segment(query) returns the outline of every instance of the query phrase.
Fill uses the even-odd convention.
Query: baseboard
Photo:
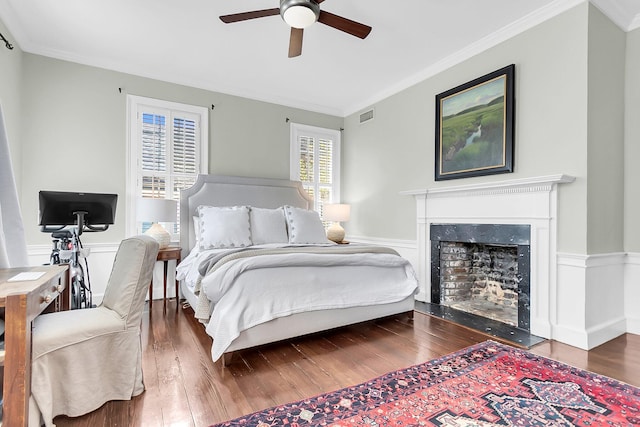
[[[627,324],[626,329],[628,333],[640,334],[640,319],[639,315],[638,304],[640,301],[640,253],[627,253],[624,276],[625,290],[625,315],[627,319]]]
[[[588,349],[594,348],[627,332],[627,319],[623,316],[616,318],[605,324],[600,324],[587,330],[588,344]]]
[[[590,350],[627,332],[627,319],[622,316],[609,322],[600,324],[589,329],[579,328],[575,328],[564,325],[553,325],[552,330],[551,338],[569,345],[586,350]]]
[[[626,331],[633,334],[640,335],[640,318],[636,317],[627,317],[626,320]]]
[[[625,313],[630,313],[624,307],[629,298],[627,281],[630,277],[626,274],[628,257],[627,253],[616,253],[585,255],[579,254],[559,253],[557,257],[558,263],[558,281],[555,298],[555,317],[552,328],[552,338],[583,349],[590,349],[627,332],[629,323]]]
[[[586,331],[584,329],[574,328],[564,325],[552,325],[552,331],[550,337],[551,339],[579,348],[586,350],[588,349],[588,339]]]

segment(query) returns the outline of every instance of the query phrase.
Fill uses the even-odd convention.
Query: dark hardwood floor
[[[138,426],[206,426],[272,406],[312,396],[362,382],[385,373],[429,360],[489,339],[497,339],[432,316],[416,312],[412,320],[405,314],[236,353],[227,369],[210,360],[211,341],[200,324],[193,319],[193,311],[188,308],[175,311],[175,300],[167,304],[167,313],[163,315],[162,304],[154,304],[152,311],[144,313],[142,329],[143,367],[146,392],[130,401],[110,402],[92,413],[78,418],[56,417],[57,427]],[[612,377],[640,387],[640,336],[627,334],[588,352],[561,343],[546,341],[529,349],[534,353]]]

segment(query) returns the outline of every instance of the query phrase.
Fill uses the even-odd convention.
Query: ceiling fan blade
[[[362,39],[366,38],[368,36],[372,29],[371,27],[325,11],[320,11],[318,21],[324,24]]]
[[[288,56],[290,58],[300,56],[302,52],[302,48],[303,36],[304,30],[292,27],[291,28],[290,40]]]
[[[247,20],[264,17],[276,15],[280,14],[280,8],[274,8],[272,9],[267,9],[227,15],[220,16],[220,19],[225,23],[232,23]]]

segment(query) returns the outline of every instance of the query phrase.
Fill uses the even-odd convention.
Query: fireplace
[[[529,227],[529,249],[530,253],[529,280],[529,333],[539,337],[552,338],[552,326],[558,323],[558,314],[567,312],[566,307],[559,307],[558,295],[565,288],[559,288],[557,278],[557,199],[558,185],[573,182],[575,178],[565,175],[551,175],[547,176],[514,179],[506,181],[482,181],[455,186],[442,186],[426,189],[405,191],[401,193],[414,197],[416,204],[417,236],[417,271],[420,282],[420,289],[416,297],[418,301],[432,304],[433,290],[440,283],[432,282],[432,255],[431,225],[456,224],[487,224],[524,225]]]
[[[530,325],[530,226],[513,224],[430,224],[431,258],[431,302],[481,316],[529,331]]]

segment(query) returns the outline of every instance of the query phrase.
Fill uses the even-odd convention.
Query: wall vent
[[[374,119],[374,109],[370,109],[360,114],[359,119],[359,123],[361,124],[365,123]]]

